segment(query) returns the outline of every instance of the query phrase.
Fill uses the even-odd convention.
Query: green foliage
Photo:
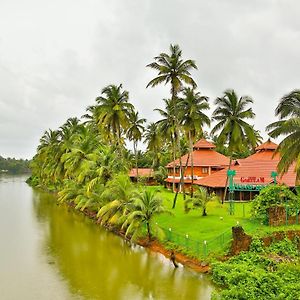
[[[274,138],[281,136],[285,137],[278,146],[277,151],[281,154],[281,158],[278,167],[279,173],[282,174],[286,173],[294,162],[297,178],[295,179],[300,180],[300,158],[299,154],[300,150],[300,89],[291,92],[283,97],[282,98],[275,111],[276,115],[279,117],[279,121],[274,122],[267,126],[267,130],[269,131],[269,135]]]
[[[252,148],[256,146],[258,141],[257,132],[250,124],[245,121],[248,119],[253,119],[255,115],[251,108],[246,107],[254,102],[251,97],[247,96],[238,97],[234,90],[225,90],[223,97],[219,97],[215,100],[216,108],[213,113],[213,118],[217,123],[212,130],[211,133],[213,135],[220,132],[216,139],[217,145],[221,145],[228,144],[228,154],[232,157],[233,153],[243,151],[246,145]]]
[[[261,244],[258,240],[254,240],[250,252],[244,253],[232,258],[225,262],[218,262],[213,264],[213,273],[212,277],[214,282],[224,289],[215,293],[213,299],[263,299],[261,300],[270,299],[299,299],[298,291],[299,287],[300,266],[299,263],[294,263],[278,261],[272,258],[275,255],[292,255],[297,247],[290,241],[286,240],[273,244],[268,248],[261,250]]]
[[[196,190],[193,198],[188,198],[186,199],[184,204],[185,210],[185,212],[189,212],[191,208],[192,209],[202,209],[202,216],[207,216],[207,205],[209,201],[219,201],[219,197],[214,194],[215,193],[209,194],[206,188],[199,186],[193,186]],[[189,207],[189,204],[192,204],[192,208]]]
[[[162,205],[162,200],[158,192],[154,190],[145,190],[143,189],[135,194],[134,199],[132,203],[128,203],[127,207],[129,212],[124,216],[124,221],[122,225],[122,229],[126,229],[126,235],[131,235],[131,239],[137,239],[135,238],[140,237],[143,231],[143,227],[145,226],[149,240],[151,239],[153,227],[155,227],[156,232],[159,227],[157,224],[153,223],[153,218],[158,215],[165,213],[171,213]]]
[[[292,208],[300,207],[300,197],[298,197],[291,191],[290,191],[288,187],[283,185],[269,185],[260,191],[259,195],[256,196],[252,203],[252,215],[257,218],[265,219],[267,216],[267,211],[269,207],[288,205]]]
[[[154,177],[155,181],[162,185],[164,184],[164,180],[166,179],[168,175],[167,170],[165,167],[161,166],[160,166],[157,171],[154,172]]]
[[[19,159],[11,158],[4,158],[0,156],[0,175],[3,171],[3,173],[18,174],[30,173],[30,171],[29,167],[30,161],[28,160]]]
[[[292,241],[287,238],[286,238],[281,241],[276,243],[272,243],[268,248],[268,252],[270,253],[274,253],[280,256],[285,256],[292,257],[296,258],[300,254],[296,244]]]
[[[132,204],[136,190],[134,186],[129,179],[128,175],[124,174],[117,174],[112,180],[108,182],[104,191],[101,197],[107,198],[107,204],[99,208],[98,212],[97,217],[99,217],[102,224],[119,225],[121,224],[123,219],[128,213],[128,207]]]
[[[260,253],[264,252],[264,247],[262,241],[257,237],[253,237],[250,247],[250,251],[257,253]]]

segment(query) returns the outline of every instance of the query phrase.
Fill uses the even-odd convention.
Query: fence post
[[[187,233],[185,237],[186,238],[185,242],[186,240],[186,246],[188,250],[189,246],[189,237]]]
[[[207,255],[207,242],[205,239],[203,245],[204,249],[203,247],[204,253],[204,257],[208,256]]]
[[[172,229],[170,227],[169,229],[169,241],[171,241],[172,233]]]

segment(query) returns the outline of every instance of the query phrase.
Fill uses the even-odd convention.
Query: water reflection
[[[36,217],[43,231],[44,241],[43,250],[50,264],[52,264],[67,283],[72,294],[81,296],[87,299],[210,299],[211,287],[206,278],[185,268],[174,269],[171,263],[160,255],[146,251],[139,247],[132,247],[120,238],[94,224],[91,220],[69,208],[56,205],[54,196],[44,193],[34,192],[33,197],[33,206]]]

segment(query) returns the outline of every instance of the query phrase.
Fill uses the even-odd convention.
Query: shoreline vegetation
[[[0,175],[3,174],[14,174],[12,175],[19,174],[27,174],[31,173],[30,166],[30,161],[26,159],[5,158],[0,155]]]
[[[121,233],[133,241],[151,241],[156,237],[166,250],[162,250],[158,243],[149,244],[152,248],[163,252],[168,256],[171,250],[184,253],[188,257],[204,258],[202,265],[215,261],[224,256],[224,250],[228,248],[230,239],[221,232],[239,224],[245,227],[245,232],[260,234],[274,231],[265,224],[267,207],[284,204],[286,200],[298,205],[300,197],[285,187],[273,185],[263,189],[251,204],[236,204],[236,215],[229,215],[227,209],[229,204],[211,194],[205,189],[198,187],[186,192],[184,183],[184,167],[180,158],[177,168],[173,163],[173,193],[145,186],[145,181],[138,173],[138,167],[154,168],[154,179],[162,185],[168,175],[164,166],[168,163],[190,152],[192,144],[201,138],[209,138],[214,142],[217,151],[229,157],[230,162],[235,159],[249,156],[262,139],[260,133],[251,123],[256,116],[252,109],[253,99],[247,95],[239,97],[233,89],[226,90],[223,95],[215,100],[216,107],[210,119],[206,113],[210,106],[209,98],[200,94],[190,72],[197,70],[196,61],[183,59],[181,50],[178,45],[170,45],[169,53],[160,53],[148,67],[157,72],[157,76],[148,83],[147,87],[154,87],[161,84],[167,84],[170,88],[170,98],[163,100],[164,107],[155,109],[161,118],[156,122],[145,125],[146,120],[141,118],[133,105],[129,100],[129,93],[120,85],[111,84],[103,88],[95,103],[87,108],[82,119],[70,118],[56,130],[49,129],[42,135],[36,154],[30,164],[32,175],[28,181],[32,186],[52,191],[57,191],[58,203],[71,203],[76,210],[93,212],[100,224]],[[218,291],[220,299],[289,299],[286,286],[293,291],[298,287],[294,279],[300,276],[299,251],[286,240],[270,251],[263,246],[244,254],[231,258],[226,262],[213,263],[213,281],[225,289]],[[282,98],[275,111],[279,121],[270,124],[267,128],[269,135],[274,138],[285,135],[277,150],[282,155],[278,167],[278,173],[282,176],[294,163],[298,182],[300,178],[300,90],[294,90]],[[294,268],[290,268],[286,260],[276,261],[272,253],[285,257],[293,256]],[[137,184],[131,183],[128,173],[131,168],[136,168]],[[209,126],[212,121],[216,123],[210,134],[204,130],[204,126]],[[143,140],[148,148],[143,152],[139,150],[139,143]],[[133,152],[126,147],[126,141],[131,141],[135,147]],[[283,278],[283,264],[288,270],[287,276],[289,283]],[[284,188],[289,199],[280,196]],[[186,263],[191,259],[176,256]],[[177,189],[175,185],[175,174],[180,174],[177,178]],[[264,281],[270,283],[270,287],[262,285]],[[263,192],[269,197],[260,197]],[[272,285],[272,280],[277,283]]]

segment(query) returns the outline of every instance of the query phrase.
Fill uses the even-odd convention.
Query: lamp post
[[[236,174],[236,171],[234,170],[228,170],[227,173],[227,175],[229,179],[229,211],[230,215],[234,215],[234,182],[233,178]]]
[[[278,173],[276,171],[272,171],[271,174],[272,179],[273,177],[274,184],[277,184],[277,179]]]

